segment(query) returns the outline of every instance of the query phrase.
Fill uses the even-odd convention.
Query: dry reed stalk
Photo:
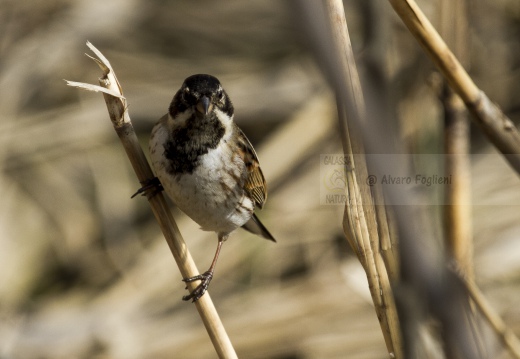
[[[466,276],[473,277],[473,247],[471,215],[471,185],[470,162],[468,151],[469,147],[469,124],[466,111],[459,97],[447,88],[443,100],[445,115],[445,140],[444,144],[445,154],[445,173],[451,176],[451,184],[446,186],[444,214],[446,228],[445,235],[445,242],[449,253],[459,264]]]
[[[446,199],[445,214],[446,226],[445,239],[448,251],[457,263],[457,267],[475,306],[488,321],[495,332],[505,346],[515,358],[520,358],[520,341],[506,325],[486,299],[474,282],[473,255],[473,241],[471,227],[471,181],[469,151],[470,147],[470,128],[466,110],[464,104],[458,95],[445,84],[442,98],[445,114],[445,140],[444,147],[446,155],[445,168],[446,173],[452,175],[452,184],[446,188]],[[466,0],[444,0],[441,4],[441,33],[462,63],[467,66],[468,61],[467,38],[468,26]]]
[[[511,120],[502,112],[500,108],[489,99],[485,93],[478,88],[424,14],[413,0],[389,0],[396,12],[444,76],[456,93],[461,97],[469,111],[473,114],[473,119],[488,138],[505,157],[516,172],[520,175],[520,133]]]
[[[124,98],[122,89],[109,62],[100,51],[87,41],[87,46],[93,51],[98,58],[91,57],[99,66],[103,72],[103,76],[99,80],[101,86],[67,81],[67,85],[97,92],[102,92],[104,97],[112,124],[121,141],[133,167],[139,182],[143,184],[152,179],[154,175],[148,163],[144,153],[139,143],[129,116],[126,99]],[[184,278],[195,276],[199,273],[175,222],[168,206],[162,193],[155,193],[147,191],[146,195],[155,216],[160,226],[181,273]],[[205,293],[195,304],[212,342],[219,358],[237,358],[235,351],[208,293]],[[192,290],[196,287],[196,283],[189,283],[188,287]]]
[[[467,279],[462,277],[470,296],[478,309],[487,320],[504,345],[514,358],[520,359],[520,340],[515,335],[513,331],[509,328],[506,325],[499,315],[496,312],[475,283],[471,279]]]
[[[365,109],[361,85],[357,71],[348,31],[342,0],[327,0],[326,5],[334,42],[340,56],[339,62],[344,74],[343,78],[350,80],[347,86],[351,87],[352,99],[346,101],[338,95],[337,100],[339,120],[342,131],[344,152],[350,159],[350,168],[346,171],[347,199],[345,207],[343,227],[345,234],[350,245],[357,255],[366,273],[371,295],[387,348],[391,356],[395,358],[403,358],[400,331],[397,313],[387,270],[381,253],[378,223],[383,217],[377,216],[371,190],[366,181],[368,177],[368,170],[360,137],[347,122],[347,118],[362,121],[365,117]],[[347,106],[347,102],[355,105],[351,107]],[[388,228],[387,223],[383,223],[383,227]]]
[[[387,212],[387,207],[383,205],[384,201],[383,191],[380,183],[376,183],[372,188],[372,192],[374,197],[376,216],[379,230],[380,244],[380,250],[390,282],[395,283],[399,280],[399,263],[397,241],[397,235],[395,230],[392,230],[395,225],[394,220],[391,213]]]
[[[446,228],[445,239],[449,253],[457,262],[466,277],[473,278],[473,246],[471,228],[471,196],[470,192],[471,186],[470,161],[469,157],[470,143],[470,129],[468,117],[464,104],[458,95],[445,84],[441,99],[443,104],[445,125],[444,136],[445,164],[445,173],[451,175],[452,181],[451,186],[446,186],[444,214]],[[445,0],[440,3],[441,21],[441,33],[449,46],[460,60],[462,64],[467,65],[467,38],[468,26],[466,6],[465,0]]]
[[[402,335],[401,339],[404,357],[416,357],[418,323],[425,319],[427,314],[438,320],[445,340],[443,347],[445,353],[459,352],[462,357],[479,358],[467,320],[468,307],[467,293],[453,273],[447,269],[445,257],[437,245],[430,215],[425,212],[426,204],[423,197],[412,191],[407,191],[400,186],[383,185],[386,203],[418,203],[418,205],[397,205],[392,207],[393,211],[388,211],[386,215],[396,219],[389,222],[389,233],[398,233],[400,278],[397,288],[393,288],[399,314],[399,319]],[[339,50],[331,41],[334,37],[331,32],[330,17],[319,2],[310,0],[299,3],[305,23],[316,47],[316,54],[335,89],[348,109],[355,109],[356,105],[351,94],[352,90],[347,70],[338,59]],[[356,110],[348,113],[349,126],[355,127],[362,136],[364,145],[368,153],[399,153],[403,149],[391,139],[383,116],[367,116],[366,121],[361,121]],[[407,173],[408,162],[397,158],[392,162],[383,160],[380,156],[370,156],[371,172],[378,175],[392,173],[397,169]]]

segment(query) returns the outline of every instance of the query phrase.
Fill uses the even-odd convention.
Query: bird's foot
[[[201,283],[188,295],[184,295],[182,299],[185,301],[193,300],[191,301],[194,302],[201,298],[207,290],[208,287],[213,277],[213,271],[208,270],[202,274],[193,277],[182,279],[186,283],[192,282],[200,279]]]
[[[157,177],[152,178],[140,183],[144,186],[140,187],[137,192],[132,195],[131,198],[133,198],[140,194],[145,195],[149,198],[151,198],[163,190],[163,187],[160,181]]]

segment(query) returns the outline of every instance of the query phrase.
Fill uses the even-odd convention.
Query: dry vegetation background
[[[132,119],[145,147],[154,122],[165,113],[172,96],[187,75],[208,72],[220,78],[235,104],[237,120],[257,149],[270,188],[269,199],[260,216],[278,240],[276,245],[239,231],[225,244],[210,292],[239,357],[289,359],[318,358],[386,358],[386,350],[361,267],[345,241],[341,226],[343,207],[320,205],[320,154],[341,153],[333,97],[309,51],[302,25],[289,1],[266,0],[212,2],[208,1],[53,0],[38,2],[0,0],[0,16],[0,358],[212,358],[216,355],[193,305],[181,301],[185,286],[145,199],[129,197],[139,187],[111,125],[101,96],[66,87],[63,78],[97,84],[98,68],[84,56],[88,39],[109,58],[125,91]],[[362,75],[379,70],[386,82],[381,84],[401,126],[402,138],[412,153],[439,153],[442,148],[442,120],[439,102],[439,76],[386,2],[345,1],[354,49]],[[477,131],[472,132],[472,205],[476,281],[509,326],[520,335],[520,179]],[[516,122],[520,116],[520,4],[515,0],[483,0],[470,2],[470,73],[477,83]],[[174,211],[180,228],[200,270],[208,267],[216,245],[216,235],[203,232],[181,212]],[[439,14],[438,1],[418,2],[435,25]],[[509,358],[498,343],[491,343],[492,358]],[[432,207],[432,218],[437,218],[440,208]],[[438,219],[439,242],[444,226]]]

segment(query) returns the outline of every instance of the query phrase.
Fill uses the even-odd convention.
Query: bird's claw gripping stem
[[[157,177],[155,177],[147,180],[141,183],[143,186],[137,190],[137,192],[132,195],[131,198],[133,198],[140,194],[145,195],[149,198],[151,198],[161,191],[163,191],[163,187],[160,181]]]
[[[189,283],[198,280],[202,282],[188,295],[183,296],[182,300],[187,301],[191,300],[194,302],[201,298],[207,290],[211,281],[213,277],[213,271],[210,270],[203,273],[193,277],[183,279],[184,283]]]

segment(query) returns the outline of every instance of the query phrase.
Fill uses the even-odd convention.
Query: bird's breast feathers
[[[178,207],[200,225],[205,230],[220,232],[231,231],[247,222],[253,213],[254,207],[253,201],[246,196],[243,187],[247,175],[243,158],[233,149],[233,126],[227,126],[226,130],[217,147],[198,157],[194,169],[191,173],[170,173],[169,168],[169,161],[165,155],[166,142],[175,140],[168,137],[168,127],[165,121],[161,121],[153,132],[150,150],[152,161],[158,177],[167,193]]]

